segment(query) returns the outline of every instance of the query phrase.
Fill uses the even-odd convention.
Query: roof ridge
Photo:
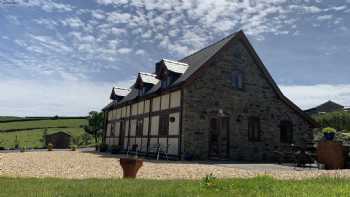
[[[115,86],[112,88],[123,90],[132,90],[129,88],[124,88],[116,86]]]
[[[139,74],[144,75],[146,75],[154,77],[157,75],[155,74],[144,72],[139,72]]]
[[[190,66],[186,63],[173,60],[171,60],[163,58],[162,60],[173,63],[178,64],[184,66]]]
[[[207,46],[187,56],[186,56],[179,60],[180,61],[181,61],[194,55],[199,53],[200,52],[201,52],[206,49],[215,45],[230,37],[235,35],[239,32],[242,30],[235,32],[234,32],[227,36],[223,38],[216,42],[214,42],[214,43]]]

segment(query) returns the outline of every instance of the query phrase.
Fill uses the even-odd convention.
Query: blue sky
[[[65,1],[43,0],[0,0],[0,115],[85,115],[88,111],[101,109],[108,101],[108,96],[113,85],[126,86],[130,85],[139,71],[153,72],[155,62],[163,58],[178,59],[187,55],[238,30],[243,29],[272,75],[284,93],[299,106],[305,109],[331,99],[346,105],[350,105],[350,0],[236,0],[188,0],[184,1],[134,0],[77,0]]]

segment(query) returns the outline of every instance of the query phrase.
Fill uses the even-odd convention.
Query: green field
[[[23,129],[38,128],[57,127],[64,127],[77,128],[81,126],[82,125],[86,125],[88,120],[84,119],[58,119],[56,120],[40,120],[26,121],[16,122],[0,123],[0,130],[15,129]]]
[[[43,138],[44,130],[47,130],[47,134],[53,133],[59,131],[64,131],[71,134],[75,139],[79,137],[81,141],[81,137],[84,132],[82,126],[87,124],[87,119],[58,119],[56,120],[42,120],[24,121],[16,122],[0,123],[0,130],[15,129],[13,130],[19,129],[19,131],[4,132],[0,132],[0,147],[11,148],[15,147],[16,141],[16,136],[20,147],[33,148],[39,148],[43,147],[43,143],[42,138]],[[56,127],[68,127],[66,128],[54,128]],[[31,128],[39,128],[35,129],[31,130]]]
[[[13,120],[17,120],[24,119],[22,117],[8,116],[0,116],[0,121],[6,121]]]
[[[330,197],[349,196],[350,192],[350,180],[346,179],[332,178],[322,178],[310,180],[296,181],[282,181],[273,179],[269,177],[256,177],[258,178],[246,179],[215,180],[207,182],[203,180],[199,181],[193,181],[175,180],[169,181],[147,180],[131,180],[109,179],[98,179],[76,180],[55,179],[43,178],[45,179],[25,178],[0,178],[0,196],[8,197],[13,196],[24,196],[29,197],[34,196],[38,197],[67,196],[77,197],[82,196],[249,196],[292,196],[305,197],[313,196],[318,197],[325,196]]]

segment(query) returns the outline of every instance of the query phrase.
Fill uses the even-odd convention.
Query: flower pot
[[[333,140],[335,136],[335,133],[324,133],[324,136],[326,140]]]
[[[120,161],[120,165],[122,166],[123,172],[123,178],[136,178],[137,173],[140,168],[143,164],[143,160],[141,159],[125,158],[121,158]]]

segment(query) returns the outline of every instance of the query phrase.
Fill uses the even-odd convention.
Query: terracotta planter
[[[123,169],[123,178],[136,178],[137,173],[140,168],[143,164],[143,160],[141,159],[125,158],[121,158],[120,161],[120,163]]]
[[[344,147],[339,143],[332,141],[326,140],[320,142],[317,147],[317,159],[319,163],[325,164],[325,168],[328,169],[343,169],[345,166],[345,162]]]

